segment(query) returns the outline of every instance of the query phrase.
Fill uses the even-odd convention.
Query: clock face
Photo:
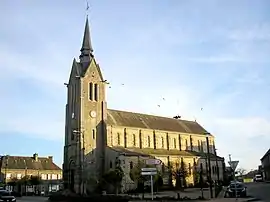
[[[91,111],[90,114],[91,117],[94,118],[96,117],[96,112],[95,111]]]

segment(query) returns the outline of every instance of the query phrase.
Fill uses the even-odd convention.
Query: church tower
[[[106,81],[104,81],[102,73],[94,57],[90,34],[88,18],[86,20],[81,52],[78,63],[74,58],[68,84],[66,84],[68,90],[66,109],[65,141],[64,152],[64,156],[63,175],[66,188],[74,189],[76,193],[84,193],[87,189],[91,188],[91,183],[99,179],[104,172],[106,136],[107,130],[106,132],[107,106],[105,96]]]

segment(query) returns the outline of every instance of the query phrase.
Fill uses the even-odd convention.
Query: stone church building
[[[77,193],[83,193],[87,190],[91,190],[99,180],[103,173],[114,167],[116,159],[119,162],[125,174],[122,184],[122,191],[134,188],[135,184],[130,178],[129,172],[132,166],[140,160],[151,158],[161,159],[162,163],[161,167],[167,167],[172,162],[183,161],[188,166],[189,174],[187,181],[190,184],[194,184],[194,170],[200,170],[211,172],[212,180],[223,179],[224,158],[220,157],[216,155],[214,136],[209,133],[197,122],[139,113],[108,109],[105,94],[107,82],[103,77],[101,69],[93,53],[90,35],[88,19],[86,19],[84,34],[79,61],[73,60],[69,81],[66,85],[67,87],[67,94],[65,134],[63,177],[66,186],[72,189]],[[207,162],[207,149],[209,153],[210,158]],[[206,139],[209,140],[208,148]]]

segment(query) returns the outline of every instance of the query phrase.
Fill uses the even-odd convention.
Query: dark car
[[[225,197],[246,197],[247,195],[247,187],[242,183],[238,182],[234,182],[230,184],[227,188],[225,195]]]
[[[15,196],[12,195],[11,192],[10,192],[6,190],[0,190],[0,202],[16,202],[16,200]]]

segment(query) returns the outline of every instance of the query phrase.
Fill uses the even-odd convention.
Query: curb
[[[258,201],[258,202],[261,201],[260,199],[256,198],[251,198],[249,199],[248,199],[244,202],[247,202]]]

